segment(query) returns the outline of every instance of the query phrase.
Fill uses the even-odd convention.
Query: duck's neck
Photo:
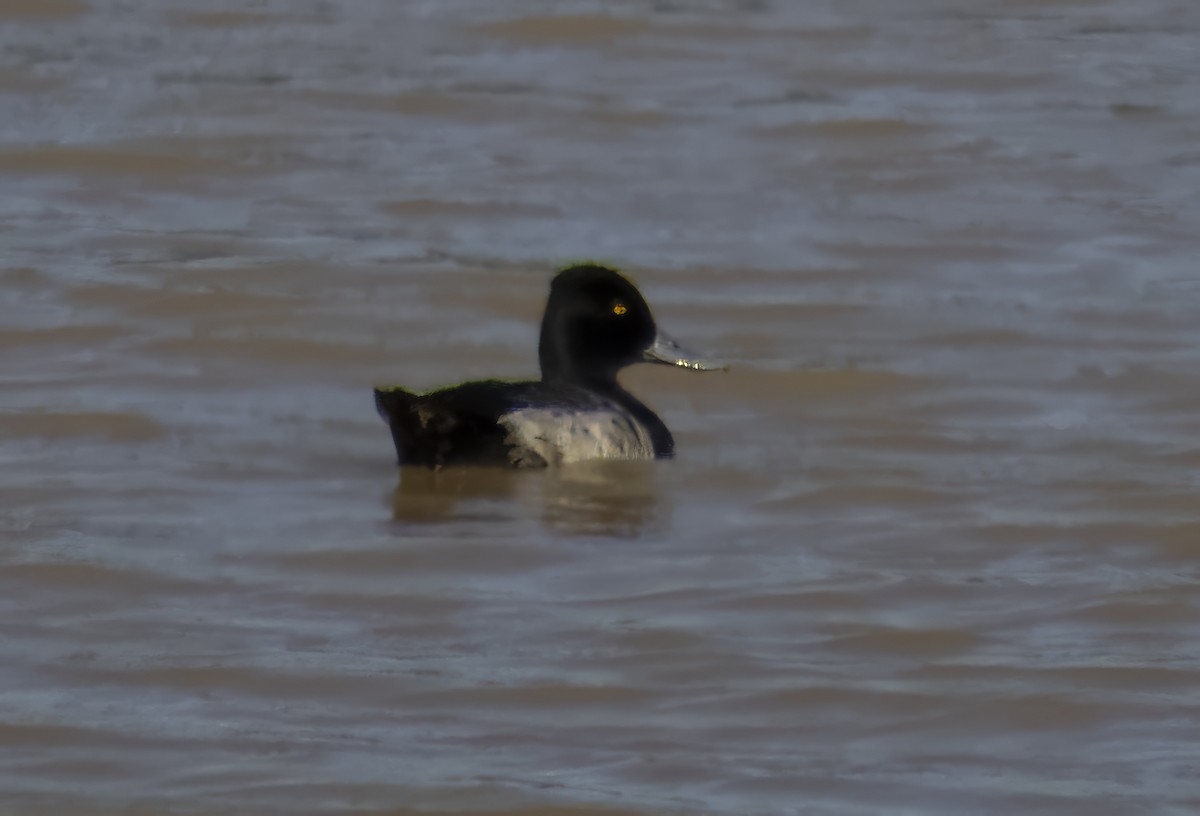
[[[543,340],[539,346],[539,357],[542,382],[573,385],[604,393],[622,390],[616,378],[619,367],[606,360],[594,358],[554,343],[548,343]]]
[[[581,388],[589,391],[607,396],[613,396],[619,394],[627,394],[617,380],[614,372],[610,373],[602,373],[591,371],[585,374],[578,370],[549,368],[543,366],[541,381],[546,384]]]

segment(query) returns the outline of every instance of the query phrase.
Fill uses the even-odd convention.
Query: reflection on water
[[[407,466],[400,467],[399,481],[391,496],[394,521],[423,524],[460,519],[485,520],[492,518],[501,521],[512,516],[516,510],[512,504],[521,486],[521,472],[499,467],[460,467],[435,470],[422,467]]]
[[[574,464],[562,467],[543,481],[543,505],[542,519],[547,528],[561,534],[610,536],[625,538],[664,533],[670,526],[670,509],[660,493],[658,479],[661,469],[672,464],[652,461],[601,461]]]
[[[649,461],[598,461],[534,470],[515,470],[497,467],[456,467],[437,470],[415,467],[401,467],[399,481],[391,497],[394,521],[417,524],[460,521],[508,520],[515,513],[533,512],[539,515],[546,530],[554,534],[631,538],[653,530],[663,531],[670,523],[655,481],[663,464]]]

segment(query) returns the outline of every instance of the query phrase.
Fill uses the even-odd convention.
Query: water
[[[1200,413],[1200,277],[1196,276],[1200,12],[1181,0],[772,3],[393,3],[380,0],[231,4],[0,1],[0,715],[0,803],[4,812],[672,814],[1190,814],[1200,808],[1195,747],[1200,736]],[[378,381],[423,388],[481,376],[534,374],[537,324],[551,270],[581,256],[613,261],[637,279],[667,332],[733,363],[725,374],[635,368],[623,377],[674,429],[678,459],[537,472],[397,472],[369,390]]]

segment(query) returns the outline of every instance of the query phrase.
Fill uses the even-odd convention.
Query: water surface
[[[236,4],[0,1],[0,788],[3,812],[674,814],[1189,814],[1199,810],[1200,672],[1200,320],[1195,246],[1200,186],[1200,12],[1183,0],[774,3],[396,3],[377,0]],[[639,282],[667,332],[733,363],[723,375],[640,368],[624,377],[676,431],[678,459],[527,473],[470,470],[399,473],[369,390],[378,381],[423,388],[486,375],[534,375],[537,324],[551,270],[580,256],[617,262]]]

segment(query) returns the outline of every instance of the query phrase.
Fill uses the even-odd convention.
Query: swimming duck
[[[694,356],[658,331],[650,309],[636,287],[612,268],[588,263],[563,268],[553,279],[542,322],[539,344],[541,380],[517,382],[489,380],[471,382],[419,395],[394,386],[375,389],[375,404],[382,418],[389,424],[400,464],[415,464],[433,468],[461,464],[494,464],[529,467],[602,458],[629,459],[669,458],[674,453],[674,439],[658,415],[617,383],[617,371],[636,362],[653,362],[706,371],[717,367]]]

